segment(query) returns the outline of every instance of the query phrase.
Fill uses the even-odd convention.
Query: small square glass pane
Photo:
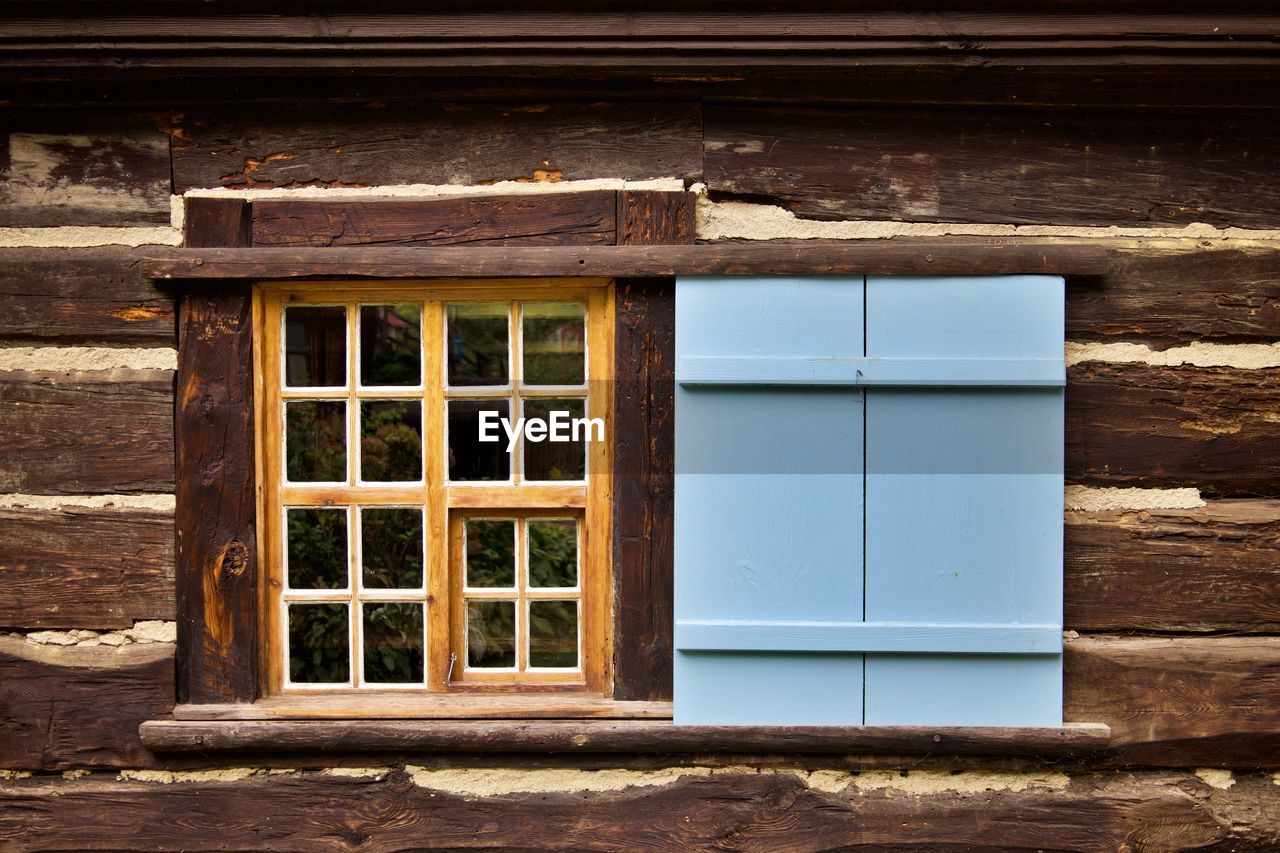
[[[420,589],[423,585],[423,514],[421,509],[412,507],[367,507],[361,509],[362,583],[368,589]]]
[[[346,403],[339,401],[290,401],[285,404],[286,418],[286,472],[288,480],[294,482],[346,482]]]
[[[350,680],[349,647],[349,625],[348,606],[343,603],[289,603],[288,608],[290,681],[297,683],[342,683]]]
[[[529,586],[537,588],[572,588],[578,585],[578,533],[577,522],[571,519],[531,519],[527,522],[528,534],[528,562]]]
[[[417,481],[422,478],[422,405],[418,400],[398,401],[361,401],[360,406],[361,432],[361,451],[360,460],[361,480],[365,482],[402,482]]]
[[[447,322],[446,345],[449,386],[501,386],[509,383],[509,317],[510,307],[508,303],[460,303],[448,305],[446,309]]]
[[[578,480],[584,479],[586,470],[585,441],[588,437],[595,438],[599,433],[588,424],[573,422],[584,419],[585,401],[580,399],[531,399],[523,401],[523,409],[526,425],[524,448],[524,475],[526,480],[541,481]],[[547,424],[546,434],[537,441],[528,426],[535,418]]]
[[[347,512],[345,508],[288,508],[287,513],[287,575],[289,589],[344,589],[348,585],[347,532]]]
[[[586,358],[584,308],[580,303],[523,303],[522,310],[523,383],[529,385],[580,385],[584,382]]]
[[[510,454],[507,450],[508,440],[500,421],[510,418],[510,403],[505,400],[451,400],[448,404],[448,455],[449,479],[453,481],[504,481],[510,479]],[[487,424],[487,435],[492,441],[480,441],[482,420]]]
[[[472,588],[515,588],[515,524],[513,520],[472,518],[466,520],[465,539],[465,586]]]
[[[424,634],[423,605],[415,602],[378,602],[363,604],[363,681],[373,683],[421,683],[423,679],[423,656]]]
[[[340,306],[330,307],[285,307],[285,343],[284,364],[286,385],[290,387],[341,387],[345,385],[346,363],[346,309]]]
[[[515,601],[468,601],[467,606],[467,663],[469,668],[513,668],[515,664]]]
[[[576,668],[578,664],[578,607],[576,601],[540,601],[529,601],[529,666],[536,668]]]
[[[389,305],[365,305],[360,307],[360,383],[365,386],[418,386],[421,380],[421,305],[412,303]]]

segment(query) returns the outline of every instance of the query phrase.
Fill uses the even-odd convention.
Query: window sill
[[[620,718],[671,719],[672,703],[614,701],[599,694],[575,691],[505,693],[476,691],[426,695],[407,692],[331,692],[297,693],[268,697],[252,703],[229,704],[177,705],[172,715],[176,721],[333,720],[458,720]]]
[[[282,753],[347,751],[378,752],[639,753],[748,753],[835,754],[848,753],[1076,756],[1103,750],[1110,742],[1110,727],[1104,724],[1074,723],[1056,727],[790,726],[676,726],[669,720],[456,720],[239,720],[157,720],[144,722],[139,729],[143,745],[156,752],[200,752],[242,750]]]

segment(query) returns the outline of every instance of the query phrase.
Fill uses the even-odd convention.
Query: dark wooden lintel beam
[[[144,746],[156,752],[205,752],[223,750],[299,752],[389,751],[547,753],[760,753],[853,754],[858,753],[1071,756],[1103,750],[1110,742],[1110,728],[1104,724],[1074,724],[1045,728],[876,726],[677,726],[668,722],[555,720],[538,722],[490,720],[465,721],[407,720],[254,721],[146,721],[139,728]]]
[[[821,275],[825,274],[954,275],[1039,274],[1087,276],[1103,275],[1110,264],[1105,246],[1049,240],[878,240],[696,245],[394,248],[379,247],[210,249],[178,249],[144,259],[143,272],[153,279],[429,278],[434,277],[485,278],[523,276],[583,277],[709,275]]]

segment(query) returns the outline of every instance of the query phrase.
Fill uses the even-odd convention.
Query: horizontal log
[[[1221,496],[1280,496],[1280,369],[1245,370],[1191,367],[1155,367],[1138,364],[1110,364],[1090,362],[1069,367],[1066,394],[1066,474],[1069,482],[1099,485],[1152,487],[1196,486],[1206,494]]]
[[[162,293],[140,273],[141,254],[156,252],[156,246],[139,249],[106,248],[84,249],[0,249],[0,338],[45,343],[140,345],[175,345],[175,317],[172,297]]]
[[[1218,500],[1196,509],[1066,513],[1065,535],[1065,626],[1079,631],[1221,631],[1280,632],[1280,500]]]
[[[1064,682],[1064,717],[1070,721],[1103,722],[1111,727],[1112,745],[1104,761],[1116,765],[1251,767],[1263,768],[1280,765],[1280,682],[1280,637],[1141,638],[1093,636],[1066,642]]]
[[[0,845],[10,849],[101,849],[106,838],[113,850],[170,850],[214,845],[224,850],[351,848],[402,849],[430,845],[451,849],[476,847],[691,850],[724,848],[801,850],[873,848],[1096,850],[1270,849],[1275,839],[1272,816],[1280,805],[1280,788],[1264,777],[1243,778],[1227,790],[1211,789],[1188,771],[1133,774],[1082,774],[1069,778],[1029,776],[1024,788],[996,777],[988,790],[956,790],[979,779],[905,775],[864,788],[841,776],[847,787],[807,782],[805,774],[789,770],[726,770],[713,773],[673,770],[659,775],[621,770],[608,775],[509,770],[395,771],[356,776],[306,772],[223,781],[199,779],[168,784],[117,780],[104,774],[77,780],[38,778],[0,783]]]
[[[172,371],[109,370],[84,373],[0,372],[0,434],[7,436],[0,449],[0,491],[64,494],[140,492],[172,492],[174,480],[173,419],[174,393]]]
[[[859,109],[799,110],[707,106],[705,180],[713,196],[750,198],[782,205],[799,216],[820,219],[886,219],[925,222],[982,222],[1023,224],[1172,226],[1193,223],[1273,229],[1280,223],[1280,189],[1269,178],[1269,162],[1280,155],[1280,135],[1273,121],[1217,115],[1111,114],[1103,122],[1096,112],[1039,114],[975,110]]]
[[[0,226],[129,225],[168,224],[170,217],[169,139],[166,131],[142,112],[130,114],[40,111],[35,113],[9,112],[0,119]]]
[[[252,204],[253,227],[252,242],[254,246],[345,246],[368,245],[399,246],[486,245],[614,245],[617,236],[616,193],[611,191],[549,195],[451,198],[427,201],[313,202],[263,200]]]
[[[0,636],[0,766],[5,768],[55,770],[82,767],[152,766],[154,758],[139,742],[137,728],[143,721],[168,714],[174,703],[173,644],[137,644],[119,647],[102,646],[89,648],[35,645],[15,636]]]
[[[891,240],[859,241],[692,245],[552,247],[446,247],[427,251],[410,248],[365,247],[216,249],[172,250],[149,257],[143,264],[144,273],[156,279],[225,279],[354,277],[359,278],[413,278],[439,276],[478,278],[501,276],[601,276],[895,274],[975,275],[1016,274],[1099,275],[1109,267],[1105,248],[1056,240]]]
[[[202,187],[343,186],[376,186],[402,184],[476,184],[507,180],[552,181],[596,178],[639,179],[670,177],[695,179],[701,176],[702,151],[700,109],[693,103],[659,103],[505,105],[425,104],[394,108],[368,102],[346,105],[341,109],[193,112],[180,116],[174,133],[173,172],[176,192]]]
[[[1280,328],[1280,252],[1270,249],[1178,251],[1141,242],[1112,244],[1111,269],[1103,276],[1069,281],[1066,299],[1066,327],[1068,339],[1141,341],[1164,346],[1203,340],[1226,342],[1274,341]]]
[[[172,514],[135,509],[66,507],[60,510],[0,509],[0,574],[4,576],[5,595],[0,597],[0,625],[12,628],[130,628],[136,620],[174,619],[174,527]]]

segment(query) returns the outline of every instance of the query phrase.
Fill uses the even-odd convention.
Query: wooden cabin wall
[[[900,106],[783,107],[690,98],[682,101],[304,104],[243,107],[155,104],[144,110],[7,111],[0,123],[0,574],[0,847],[162,849],[198,842],[237,849],[558,843],[581,847],[813,847],[920,842],[1084,849],[1264,849],[1280,840],[1280,322],[1280,126],[1270,113]],[[178,245],[182,195],[217,189],[330,188],[460,185],[495,193],[494,182],[553,183],[561,190],[592,189],[591,180],[654,181],[699,191],[699,240],[1030,234],[1097,241],[1113,250],[1111,274],[1067,282],[1066,719],[1110,724],[1115,747],[1086,760],[751,756],[155,756],[138,743],[138,723],[166,715],[174,702],[173,440],[175,317],[173,297],[139,275],[139,260],[155,247]]]

